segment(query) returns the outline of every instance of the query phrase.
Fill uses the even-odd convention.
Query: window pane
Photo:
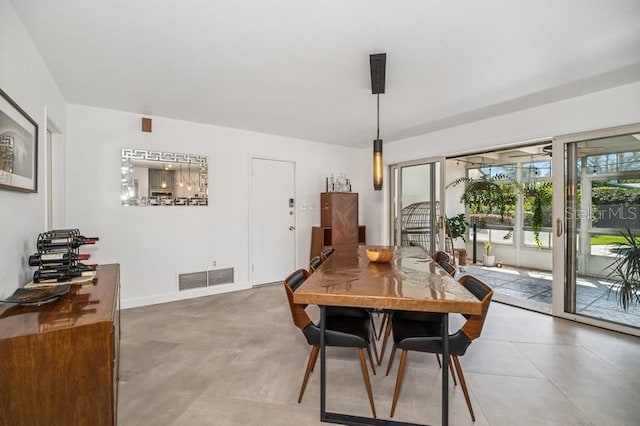
[[[500,244],[513,245],[513,230],[505,230],[491,229],[491,242],[495,244]]]
[[[540,247],[543,248],[551,248],[551,232],[544,231],[540,231],[539,235],[539,239],[541,244]],[[534,239],[534,231],[524,231],[524,239],[523,241],[525,246],[538,247]]]
[[[551,171],[551,161],[533,161],[529,163],[522,163],[522,175],[523,179],[528,180],[543,178],[547,178],[552,176]]]

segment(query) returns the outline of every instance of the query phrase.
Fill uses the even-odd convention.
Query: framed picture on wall
[[[26,192],[37,192],[37,157],[38,127],[36,122],[4,92],[0,88],[0,189],[5,189]]]

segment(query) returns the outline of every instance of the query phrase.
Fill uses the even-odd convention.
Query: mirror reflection
[[[121,204],[129,206],[208,206],[208,161],[206,156],[124,148],[122,152],[121,175]]]

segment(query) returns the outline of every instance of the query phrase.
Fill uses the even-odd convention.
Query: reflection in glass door
[[[564,180],[564,218],[558,217],[557,234],[564,248],[565,261],[562,313],[572,315],[579,320],[620,330],[640,334],[640,269],[639,251],[633,247],[640,245],[640,126],[629,126],[606,133],[578,135],[558,139],[557,152],[563,152]]]
[[[419,246],[432,253],[438,250],[444,250],[444,230],[442,224],[443,189],[442,185],[444,172],[443,159],[436,159],[395,165],[391,167],[392,185],[392,244],[398,246]]]

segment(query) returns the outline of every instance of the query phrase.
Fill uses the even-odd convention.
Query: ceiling
[[[252,1],[246,0],[11,0],[14,7],[42,55],[67,102],[231,127],[357,147],[370,146],[376,131],[376,100],[370,89],[369,54],[387,52],[386,94],[380,95],[380,136],[386,143],[640,80],[640,0],[540,0],[530,1],[494,0],[319,0],[315,1],[287,0]]]

